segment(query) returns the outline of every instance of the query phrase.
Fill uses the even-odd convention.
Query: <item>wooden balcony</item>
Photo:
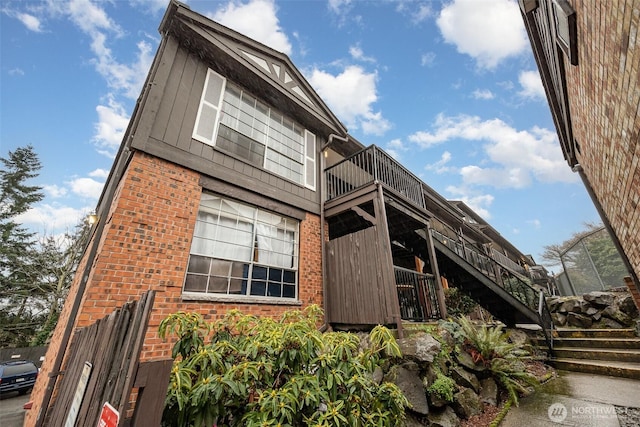
[[[355,191],[370,184],[378,182],[387,190],[405,199],[419,208],[425,209],[425,200],[421,180],[386,153],[375,145],[371,145],[325,170],[326,188],[326,201],[332,200]]]

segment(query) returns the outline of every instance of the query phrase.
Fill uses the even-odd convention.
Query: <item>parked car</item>
[[[19,392],[21,395],[27,393],[34,385],[39,371],[33,362],[24,360],[18,360],[14,361],[8,361],[0,363],[0,394],[15,391]]]

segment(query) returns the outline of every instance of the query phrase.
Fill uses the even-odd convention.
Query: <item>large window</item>
[[[229,152],[256,166],[266,169],[290,180],[314,190],[316,186],[316,144],[315,135],[283,114],[272,108],[244,90],[230,83],[213,71],[209,69],[205,84],[194,131],[194,138]]]
[[[184,288],[184,292],[246,296],[251,297],[297,298],[297,278],[299,227],[298,221],[217,196],[204,193],[202,197],[194,234]]]

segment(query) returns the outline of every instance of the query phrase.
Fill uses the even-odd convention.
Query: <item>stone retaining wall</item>
[[[630,293],[626,291],[615,291],[603,292],[595,291],[581,296],[557,297],[548,297],[547,301],[555,326],[560,327],[593,328],[622,328],[633,327],[640,318],[638,310]]]

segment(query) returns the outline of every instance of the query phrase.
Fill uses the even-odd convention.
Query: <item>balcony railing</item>
[[[421,180],[414,175],[381,149],[373,145],[358,152],[325,170],[325,175],[328,201],[349,193],[374,182],[380,182],[387,188],[402,196],[420,208],[425,208],[425,203]]]
[[[440,318],[440,311],[437,298],[434,276],[429,274],[422,274],[412,270],[394,266],[395,279],[400,307],[401,318],[404,320],[423,321],[434,319]]]

